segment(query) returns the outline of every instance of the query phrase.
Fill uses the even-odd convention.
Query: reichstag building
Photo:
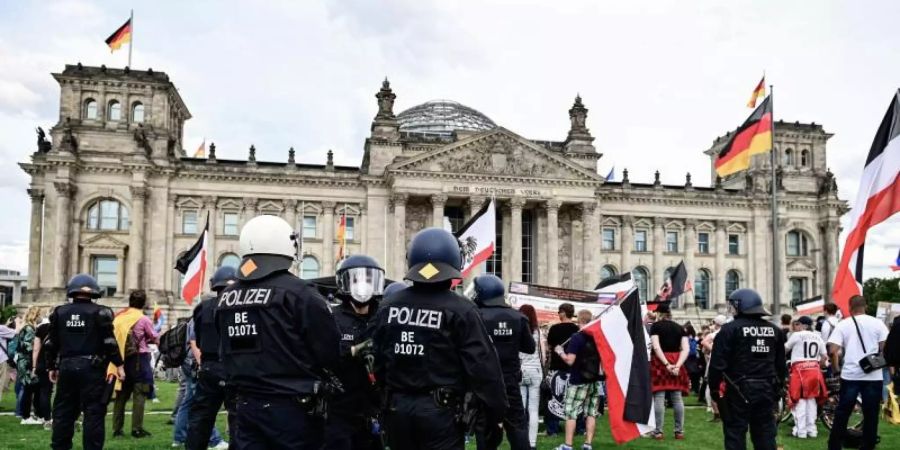
[[[826,165],[826,144],[831,135],[816,123],[776,123],[780,234],[772,237],[768,155],[759,155],[749,171],[705,186],[694,186],[688,173],[681,185],[631,181],[626,171],[614,182],[597,174],[598,152],[588,125],[588,109],[577,96],[568,112],[571,124],[568,134],[555,140],[534,140],[526,130],[511,130],[474,109],[452,101],[429,101],[395,114],[395,95],[387,79],[375,94],[374,116],[359,167],[334,166],[330,152],[322,165],[296,161],[292,148],[282,161],[258,161],[252,146],[243,160],[218,159],[212,144],[205,158],[188,158],[183,145],[183,126],[192,114],[173,83],[164,72],[82,66],[78,63],[52,75],[60,85],[59,119],[44,138],[39,130],[37,149],[21,167],[30,177],[31,221],[27,302],[59,303],[68,277],[86,271],[97,277],[112,305],[121,305],[130,289],[146,289],[154,301],[180,314],[188,308],[178,296],[180,275],[172,269],[178,256],[192,245],[210,214],[209,266],[238,264],[238,234],[243,223],[258,214],[277,214],[295,225],[303,234],[302,278],[330,275],[336,266],[338,220],[346,214],[347,253],[367,253],[382,262],[390,278],[402,279],[408,239],[420,229],[449,221],[456,229],[491,196],[497,200],[497,247],[494,257],[478,270],[496,273],[505,280],[590,290],[601,278],[631,270],[643,297],[652,297],[671,269],[683,259],[693,280],[693,292],[682,297],[676,314],[708,317],[721,308],[728,293],[740,287],[755,287],[771,301],[773,238],[781,255],[781,304],[821,294],[828,297],[838,261],[838,220],[847,208]],[[711,171],[715,151],[727,141],[727,135],[714,139],[708,150]]]

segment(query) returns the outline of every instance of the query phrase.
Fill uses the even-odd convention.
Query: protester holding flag
[[[674,411],[675,426],[674,431],[674,439],[679,440],[684,439],[684,405],[682,395],[688,395],[690,391],[690,381],[687,371],[684,367],[690,348],[687,335],[683,327],[671,320],[671,312],[668,304],[662,304],[657,309],[658,320],[652,326],[650,332],[652,355],[650,363],[652,390],[654,397],[655,420],[656,428],[651,435],[656,440],[664,440],[663,427],[666,398],[671,401]]]
[[[553,350],[560,359],[570,366],[568,384],[565,395],[565,443],[559,446],[556,450],[572,450],[577,418],[581,414],[585,415],[585,440],[582,446],[582,450],[591,450],[596,424],[596,418],[600,411],[600,398],[602,394],[600,360],[600,356],[594,339],[586,332],[580,331],[573,334],[564,348],[558,344]],[[590,323],[593,317],[590,311],[581,309],[578,313],[577,324],[583,328]]]
[[[569,340],[570,337],[579,330],[579,326],[571,320],[575,314],[575,307],[570,303],[561,303],[558,308],[559,323],[552,325],[547,332],[547,348],[551,350]],[[564,379],[568,379],[568,366],[560,357],[556,352],[550,351],[548,358],[548,370],[547,377],[552,388],[556,381],[565,382]],[[551,436],[559,432],[559,418],[553,412],[549,407],[544,419],[547,435]],[[561,371],[563,372],[560,376],[561,380],[557,378],[557,373]]]
[[[132,397],[132,413],[131,436],[135,438],[144,438],[152,435],[143,428],[144,405],[153,388],[153,377],[149,344],[159,344],[159,336],[154,331],[150,319],[142,313],[147,301],[145,290],[134,290],[129,296],[129,308],[119,312],[114,321],[114,333],[125,362],[125,380],[121,385],[117,382],[113,419],[113,437],[123,436],[124,419],[126,402]]]

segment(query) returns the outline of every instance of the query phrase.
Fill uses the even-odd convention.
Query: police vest
[[[481,307],[480,311],[486,328],[495,346],[503,372],[507,375],[515,375],[519,373],[521,365],[519,356],[520,344],[523,334],[528,332],[522,329],[524,323],[522,314],[508,307]]]
[[[101,329],[101,321],[107,321],[106,325],[112,322],[112,312],[106,307],[87,302],[75,302],[57,307],[54,311],[58,333],[59,342],[57,343],[60,357],[87,356],[99,355],[103,354],[102,337],[100,333]]]
[[[203,301],[198,305],[197,310],[194,315],[195,331],[197,338],[197,345],[201,352],[202,356],[202,361],[219,361],[219,333],[215,321],[216,298],[211,298]]]
[[[733,365],[729,365],[728,372],[739,378],[745,377],[761,379],[775,377],[776,344],[783,346],[783,342],[780,338],[780,331],[772,324],[761,319],[753,318],[739,318],[726,325],[732,341]]]

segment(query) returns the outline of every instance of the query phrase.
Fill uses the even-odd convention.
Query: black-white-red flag
[[[475,267],[485,261],[494,253],[496,237],[496,217],[494,200],[490,199],[482,207],[455,235],[460,243],[463,259],[463,267],[461,272],[464,277]]]
[[[207,238],[209,221],[207,216],[207,223],[195,244],[176,261],[175,269],[184,275],[181,287],[181,297],[190,305],[201,294],[207,270]]]
[[[866,160],[856,201],[851,208],[849,230],[834,283],[832,299],[841,309],[845,316],[849,313],[848,308],[849,298],[862,292],[864,250],[865,238],[869,229],[900,211],[900,132],[900,89],[898,89],[878,130]]]

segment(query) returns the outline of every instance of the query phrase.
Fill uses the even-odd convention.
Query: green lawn
[[[694,404],[690,402],[686,415],[686,441],[675,441],[672,437],[672,414],[668,413],[666,419],[666,441],[654,441],[641,439],[622,446],[627,449],[707,449],[722,448],[722,438],[721,425],[707,422],[707,415],[701,407],[689,407]],[[160,403],[148,403],[148,410],[158,414],[148,414],[145,420],[145,428],[152,433],[152,437],[139,440],[130,437],[111,439],[111,411],[107,417],[107,449],[155,449],[170,448],[172,440],[172,426],[165,424],[175,396],[176,385],[169,383],[160,383],[159,388]],[[0,414],[0,447],[7,449],[44,449],[49,447],[50,432],[39,426],[22,426],[13,415]],[[827,431],[820,426],[819,438],[813,440],[801,440],[790,437],[790,425],[784,424],[779,431],[779,443],[787,450],[821,449],[826,447]],[[900,428],[882,421],[879,431],[882,438],[882,448],[893,448],[889,443],[900,443]],[[593,448],[609,448],[615,446],[609,432],[606,419],[601,418]],[[0,413],[8,413],[14,409],[13,395],[8,391],[0,404]],[[539,449],[551,449],[561,443],[561,438],[550,438],[539,436]],[[225,432],[224,415],[219,416],[219,430]],[[81,448],[81,433],[76,433],[75,448]],[[130,416],[126,416],[126,435],[130,427]],[[575,444],[578,449],[583,440],[576,437]],[[467,448],[475,448],[473,441]]]

